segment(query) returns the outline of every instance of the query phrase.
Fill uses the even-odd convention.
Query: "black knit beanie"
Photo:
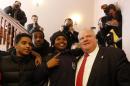
[[[64,36],[68,42],[68,39],[66,35],[62,32],[60,31],[55,32],[50,38],[51,44],[52,47],[54,45],[55,41],[55,39],[59,36]]]

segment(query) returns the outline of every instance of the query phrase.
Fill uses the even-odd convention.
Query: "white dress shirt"
[[[83,86],[86,86],[88,81],[88,79],[90,75],[91,70],[96,57],[99,50],[99,46],[97,45],[96,49],[92,52],[88,54],[90,55],[88,56],[86,61],[85,66],[83,77]],[[80,67],[83,60],[84,54],[80,59],[78,63],[77,64],[76,75],[75,82],[76,84],[77,75]]]

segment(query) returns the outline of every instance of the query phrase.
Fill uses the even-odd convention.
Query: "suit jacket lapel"
[[[102,62],[104,57],[103,56],[103,49],[100,47],[96,57],[93,65],[92,68],[88,81],[87,86],[95,86],[94,83],[95,85],[94,81],[96,81],[96,78],[98,71],[99,70],[101,65],[102,65],[101,62],[101,60]]]

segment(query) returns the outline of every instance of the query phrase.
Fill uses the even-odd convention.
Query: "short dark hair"
[[[30,35],[26,33],[19,33],[21,34],[17,34],[15,38],[15,44],[16,44],[20,41],[22,37],[27,37],[31,39],[32,39],[31,35]]]
[[[31,33],[32,34],[36,32],[40,32],[44,35],[42,36],[45,37],[44,33],[42,33],[44,32],[38,29],[34,29]]]
[[[107,4],[103,4],[102,6],[101,4],[101,9],[107,9],[108,5]]]
[[[73,22],[74,21],[70,18],[66,18],[65,21],[68,20]]]
[[[32,17],[39,17],[36,15],[32,15]]]
[[[115,5],[114,4],[110,4],[108,7],[108,10],[112,9],[116,11],[117,10]]]
[[[21,7],[21,2],[16,0],[14,3],[19,2],[19,3]]]

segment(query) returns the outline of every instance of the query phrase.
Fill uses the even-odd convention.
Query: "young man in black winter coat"
[[[49,49],[49,43],[45,38],[43,31],[39,30],[34,30],[32,33],[32,38],[33,46],[33,50],[41,55],[42,59],[43,57],[43,60],[48,53]]]
[[[34,61],[32,54],[31,56],[32,46],[32,40],[31,36],[25,33],[20,33],[22,34],[18,34],[15,39],[15,50],[11,52],[12,53],[4,57],[1,57],[0,60],[0,69],[1,81],[1,85],[4,86],[39,86],[39,85],[43,78],[41,79],[40,77],[41,75],[38,75],[39,72],[42,72],[42,75],[44,78],[46,75],[46,70],[54,65],[51,64],[51,66],[49,65],[51,61],[47,62],[48,63],[44,62],[40,65],[36,66],[35,63],[35,59]]]

